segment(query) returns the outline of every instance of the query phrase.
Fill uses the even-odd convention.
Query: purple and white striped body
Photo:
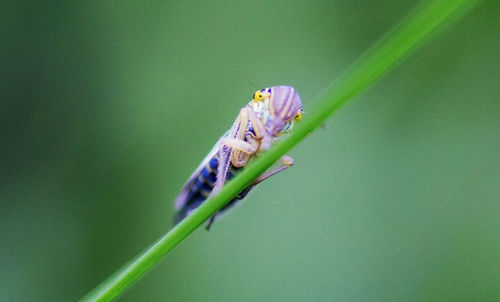
[[[176,223],[183,219],[208,198],[220,190],[226,181],[230,179],[248,163],[256,154],[270,148],[272,144],[281,135],[289,132],[293,127],[294,123],[302,119],[302,102],[296,90],[289,86],[276,86],[256,91],[252,99],[240,112],[232,127],[216,144],[211,151],[191,176],[185,185],[182,191],[176,199],[175,206],[177,211]],[[272,171],[267,171],[253,184],[248,187],[217,213],[221,213],[230,207],[238,200],[243,198],[250,189],[258,183],[293,164],[293,160],[287,157],[280,160],[285,166]],[[211,225],[215,217],[213,215],[207,228]]]

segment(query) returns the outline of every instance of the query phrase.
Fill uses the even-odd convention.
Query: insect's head
[[[290,131],[296,121],[300,121],[302,118],[302,103],[300,97],[293,87],[287,86],[276,86],[257,91],[256,94],[259,92],[269,99],[269,103],[268,108],[269,114],[265,120],[266,128],[269,134],[275,137],[287,132]]]

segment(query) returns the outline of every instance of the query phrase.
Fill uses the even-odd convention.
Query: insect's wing
[[[229,171],[232,149],[232,148],[226,145],[221,144],[218,153],[218,164],[216,182],[213,190],[212,191],[211,196],[215,195],[224,185],[227,177],[228,169]],[[241,127],[241,120],[239,114],[232,126],[224,136],[225,137],[235,139],[238,135],[242,131]],[[246,131],[246,126],[245,128],[243,131]]]
[[[215,195],[224,185],[227,178],[227,174],[229,169],[230,164],[230,160],[232,148],[231,148],[227,146],[221,146],[218,151],[218,164],[216,176],[216,181],[214,187],[212,191],[211,196]]]
[[[189,200],[191,192],[191,188],[193,184],[196,180],[201,171],[215,155],[219,152],[220,146],[220,140],[219,140],[197,168],[189,178],[181,192],[177,197],[175,201],[175,208],[178,210],[184,207],[187,201]]]
[[[220,191],[224,185],[228,177],[231,166],[231,157],[233,150],[233,148],[223,144],[221,138],[212,149],[199,166],[190,177],[182,191],[176,199],[175,205],[177,210],[178,210],[177,221],[181,220],[202,203],[206,198],[206,197],[199,195],[200,191],[198,186],[194,187],[197,183],[201,183],[204,181],[199,182],[198,180],[204,168],[210,164],[211,168],[215,170],[215,182],[211,191],[209,197],[213,196]],[[239,115],[230,130],[222,137],[225,137],[235,139],[240,133],[246,133],[247,125],[241,128],[241,120]],[[212,165],[212,160],[216,158],[217,167]],[[213,217],[209,223],[213,222]]]

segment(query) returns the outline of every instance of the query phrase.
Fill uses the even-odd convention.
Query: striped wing
[[[220,139],[214,146],[198,167],[189,178],[181,192],[177,197],[175,201],[175,206],[176,210],[180,210],[186,206],[187,201],[191,198],[193,194],[192,189],[194,183],[195,183],[203,169],[206,168],[212,158],[216,157],[217,154],[220,148]]]
[[[232,165],[229,160],[229,155],[232,149],[220,148],[218,142],[211,151],[205,158],[197,169],[191,176],[176,200],[176,208],[177,212],[175,218],[176,224],[187,216],[204,202],[209,196],[217,191],[216,186],[218,182],[218,175],[222,175],[221,180],[222,186],[225,181],[234,177],[242,168],[237,168]],[[253,186],[249,186],[239,194],[219,211],[218,215],[230,208],[239,200],[243,198]]]
[[[199,206],[212,194],[216,194],[224,186],[225,182],[233,177],[241,168],[236,168],[231,164],[230,159],[232,148],[221,144],[220,138],[219,140],[188,180],[182,191],[176,199],[175,205],[177,210],[175,219],[175,223],[179,222],[187,216]],[[223,137],[236,138],[240,130],[241,123],[238,117],[232,127]],[[224,211],[234,205],[237,200],[242,199],[253,186],[250,186],[242,192],[219,211],[219,213]],[[214,221],[211,219],[209,225]]]

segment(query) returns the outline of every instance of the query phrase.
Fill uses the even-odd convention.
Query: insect
[[[187,216],[207,199],[215,194],[224,186],[225,182],[235,176],[253,158],[263,151],[269,149],[274,141],[291,130],[295,122],[300,121],[303,115],[301,99],[295,89],[289,86],[276,86],[256,91],[248,104],[240,110],[238,116],[230,129],[217,142],[209,153],[190,177],[175,202],[177,213],[175,219],[176,224]],[[276,168],[271,168],[258,177],[255,181],[241,192],[209,219],[206,229],[210,228],[216,217],[230,208],[239,200],[243,199],[252,188],[261,182],[293,165],[294,159],[285,155],[277,162],[281,165]]]

